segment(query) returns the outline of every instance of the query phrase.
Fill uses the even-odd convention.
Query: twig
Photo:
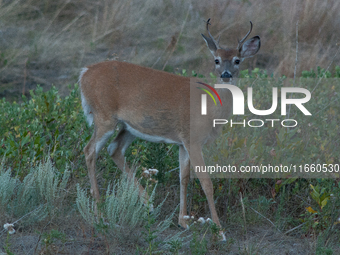
[[[296,26],[296,56],[295,63],[294,72],[293,87],[295,87],[296,74],[298,61],[298,29],[299,21],[297,21]]]
[[[37,254],[37,250],[40,240],[42,236],[42,231],[39,236],[38,240],[35,247],[34,254]],[[50,223],[49,221],[43,228],[44,231],[45,229]]]
[[[13,224],[14,224],[21,220],[27,216],[35,211],[36,211],[45,205],[47,204],[43,204],[41,205],[32,211],[28,213],[19,219],[12,223]]]
[[[258,75],[252,83],[250,87],[254,87],[253,86],[259,77]]]
[[[295,86],[296,75],[298,60],[298,27],[299,21],[297,21],[296,26],[296,55],[294,71],[293,86],[294,88]],[[289,119],[291,107],[291,104],[289,104],[288,116],[287,119]],[[292,92],[290,95],[290,100],[292,97]]]
[[[70,3],[70,0],[66,0],[62,6],[58,9],[53,17],[42,33],[43,34],[48,31],[52,24],[56,19],[61,12],[66,6],[66,5]]]
[[[93,39],[92,43],[93,43],[103,38],[108,35],[117,30],[116,27],[115,29],[111,29],[106,32],[103,34],[99,36],[94,39]]]
[[[85,12],[82,12],[69,23],[58,33],[54,35],[53,34],[54,38],[56,38],[57,39],[61,34],[67,30],[83,16],[85,15]],[[52,45],[52,46],[58,43],[58,42],[56,39],[55,41]]]
[[[268,221],[280,232],[281,232],[275,225],[272,221],[257,211],[251,207],[249,208],[251,209],[262,217]]]
[[[10,224],[14,224],[13,225],[21,220],[27,216],[35,211],[36,211],[45,205],[46,204],[43,204],[41,205],[32,211],[26,214],[19,219],[12,223]],[[0,232],[1,233],[2,232],[6,232],[6,230],[4,230]],[[3,234],[0,235],[0,236],[1,237]]]
[[[240,201],[242,206],[242,210],[244,222],[244,225],[246,236],[247,241],[248,239],[246,224],[245,211],[245,209],[243,201],[242,194],[240,191],[239,195],[240,193]]]
[[[301,224],[285,232],[284,235],[285,235],[297,229],[298,228],[299,228],[307,223],[308,222],[305,222]]]
[[[176,170],[180,168],[181,167],[177,167],[168,171],[169,173]]]
[[[183,22],[178,38],[176,41],[175,45],[173,46],[172,50],[168,56],[166,62],[165,62],[163,67],[162,70],[164,70],[167,64],[169,59],[173,53],[183,32],[183,30],[187,21],[189,14],[189,12],[192,8],[192,6],[190,2],[188,9],[185,19]]]
[[[151,68],[155,68],[154,67],[159,61],[163,55],[166,50],[166,48],[161,55],[159,58],[158,56],[158,58],[151,67]]]
[[[25,95],[25,89],[27,74],[27,66],[28,58],[26,58],[24,68],[24,79],[23,86],[22,95]]]

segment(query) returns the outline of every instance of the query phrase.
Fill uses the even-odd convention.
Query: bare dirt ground
[[[46,242],[43,236],[38,233],[32,228],[27,228],[19,229],[14,235],[10,236],[9,245],[11,251],[15,254],[29,255],[38,254],[75,254],[79,255],[94,254],[136,254],[136,245],[143,248],[147,247],[147,243],[141,238],[132,238],[123,242],[116,239],[106,239],[103,235],[96,233],[93,229],[89,229],[79,218],[77,221],[63,226],[52,223],[43,230],[47,233],[49,228],[56,228],[61,229],[66,236],[65,243],[58,240],[54,240],[50,243]],[[271,226],[265,224],[261,226],[249,226],[246,235],[243,229],[235,227],[227,228],[226,233],[227,243],[208,244],[208,252],[205,254],[230,254],[234,255],[241,254],[273,254],[296,255],[301,254],[305,255],[310,254],[315,254],[315,243],[312,238],[308,238],[300,236],[289,236],[281,234]],[[188,243],[180,250],[179,254],[192,254]],[[181,230],[175,227],[166,231],[165,235],[171,235]],[[0,238],[2,245],[6,242],[6,235]],[[191,235],[190,230],[187,235]],[[135,231],[143,231],[137,229]],[[166,254],[174,254],[170,252]]]

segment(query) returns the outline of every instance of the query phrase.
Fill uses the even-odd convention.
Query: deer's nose
[[[232,75],[227,71],[226,71],[222,73],[220,78],[232,78]]]

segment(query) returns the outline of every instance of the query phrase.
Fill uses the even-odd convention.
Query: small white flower
[[[4,223],[4,227],[8,232],[10,234],[14,234],[15,232],[14,225],[12,224],[6,223],[5,225]]]
[[[207,217],[206,222],[212,223],[212,221],[209,217],[208,219]]]
[[[191,216],[191,219],[194,219],[194,216]]]
[[[206,223],[205,222],[204,218],[202,217],[201,216],[198,220],[198,222],[200,222],[202,224]]]
[[[147,170],[145,170],[144,169],[143,174],[148,175],[151,173]]]
[[[340,222],[340,217],[336,220],[339,222]]]
[[[149,169],[148,172],[149,170],[150,174],[155,175],[157,175],[159,171],[156,169]]]
[[[189,220],[190,218],[190,216],[186,215],[184,215],[183,218],[185,220]]]
[[[5,223],[3,227],[4,227],[7,231],[9,227],[14,227],[14,225],[12,224],[6,223],[6,225]]]

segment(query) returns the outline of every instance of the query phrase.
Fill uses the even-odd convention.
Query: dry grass
[[[199,72],[206,74],[213,70],[209,53],[199,33],[205,33],[204,20],[212,18],[212,35],[221,35],[221,44],[228,47],[235,47],[238,39],[249,29],[249,19],[254,23],[253,35],[261,35],[262,47],[257,57],[249,60],[242,68],[259,67],[268,69],[269,73],[292,76],[294,70],[295,54],[295,32],[296,22],[299,21],[299,60],[297,75],[303,70],[314,69],[318,66],[325,67],[329,64],[337,48],[338,35],[335,31],[340,27],[340,19],[338,15],[340,8],[340,2],[336,0],[280,1],[242,1],[230,0],[196,1],[191,4],[186,1],[165,0],[161,1],[121,1],[103,0],[97,1],[63,0],[51,1],[23,0],[11,1],[1,0],[0,5],[0,58],[1,90],[10,89],[16,86],[32,88],[36,84],[56,84],[64,88],[67,83],[75,83],[80,67],[109,58],[114,58],[160,69],[172,71],[176,68],[194,69]],[[333,63],[339,63],[339,56]]]

